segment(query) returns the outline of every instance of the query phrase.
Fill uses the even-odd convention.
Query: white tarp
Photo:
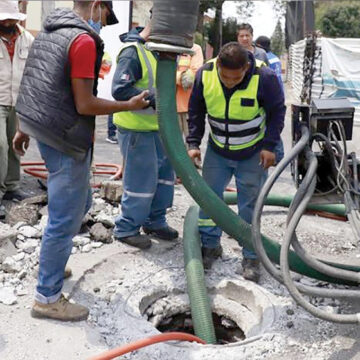
[[[332,88],[332,92],[330,93],[330,97],[347,97],[358,106],[360,105],[360,39],[336,39],[322,38],[322,75],[325,87]]]
[[[346,97],[353,103],[356,108],[355,115],[355,123],[360,126],[360,39],[340,38],[336,39],[324,38],[319,38],[317,42],[317,46],[320,50],[320,56],[315,57],[311,94],[311,98]],[[304,77],[303,73],[305,45],[305,41],[301,40],[290,47],[290,77],[295,96],[299,102],[303,84]]]

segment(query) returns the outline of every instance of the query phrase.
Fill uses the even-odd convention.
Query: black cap
[[[107,25],[113,25],[118,23],[119,22],[113,10],[113,6],[112,1],[103,1],[103,2],[106,6],[110,12],[110,13],[107,18]]]
[[[268,37],[264,36],[260,36],[256,39],[255,44],[256,45],[262,48],[267,52],[269,52],[271,48],[270,46],[271,42],[271,41]]]

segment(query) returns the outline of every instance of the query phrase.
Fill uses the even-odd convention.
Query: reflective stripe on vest
[[[214,227],[216,226],[215,222],[211,219],[200,219],[199,217],[198,222],[198,227]]]
[[[114,124],[119,127],[130,130],[139,131],[158,131],[158,121],[156,111],[151,107],[147,108],[142,110],[119,112],[114,114]],[[134,87],[140,90],[148,90],[152,93],[154,93],[156,88],[156,79],[157,61],[151,51],[146,50],[143,44],[137,43],[128,43],[120,51],[118,58],[124,49],[132,46],[136,48],[142,71],[142,78],[135,83]]]
[[[203,94],[206,104],[212,139],[217,146],[231,150],[240,150],[252,146],[261,140],[265,134],[265,110],[259,106],[257,99],[259,80],[259,74],[256,73],[252,76],[246,89],[235,91],[227,103],[219,77],[216,65],[216,59],[209,61],[213,63],[213,70],[204,70],[202,76],[203,90]]]

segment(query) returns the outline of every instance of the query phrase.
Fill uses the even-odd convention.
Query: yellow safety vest
[[[204,70],[202,74],[203,94],[205,101],[211,130],[210,135],[214,143],[221,148],[225,148],[235,151],[250,147],[254,145],[264,138],[266,126],[264,109],[259,106],[257,99],[259,80],[259,74],[256,73],[252,76],[246,89],[235,91],[229,100],[226,100],[219,77],[216,64],[216,58],[208,61],[213,64],[212,70]]]
[[[156,111],[151,107],[142,110],[118,112],[114,114],[113,123],[117,126],[124,129],[142,132],[149,131],[158,131],[158,121]],[[142,71],[142,78],[136,82],[134,86],[140,90],[148,90],[154,92],[156,88],[156,82],[157,60],[151,51],[147,50],[143,44],[135,42],[126,44],[121,50],[118,56],[118,59],[124,49],[132,46],[136,48],[140,62]]]

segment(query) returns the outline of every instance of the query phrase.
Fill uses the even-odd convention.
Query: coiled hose
[[[340,279],[344,279],[359,282],[359,274],[356,272],[340,269],[321,262],[307,254],[298,241],[295,235],[295,229],[315,189],[316,179],[317,160],[313,153],[308,149],[306,151],[307,157],[310,163],[308,171],[299,189],[290,206],[288,220],[288,226],[286,232],[284,241],[281,248],[281,256],[280,260],[281,272],[274,266],[267,255],[261,240],[260,227],[260,219],[266,196],[270,191],[277,178],[286,167],[307,145],[309,138],[309,133],[307,128],[303,125],[301,138],[295,146],[290,152],[281,162],[265,183],[260,193],[255,207],[252,226],[252,232],[256,251],[267,271],[280,282],[286,285],[291,295],[298,303],[312,314],[325,320],[342,323],[358,323],[360,319],[359,314],[347,315],[330,314],[317,308],[310,304],[301,296],[300,292],[315,296],[330,297],[347,297],[360,298],[360,292],[355,290],[323,289],[306,286],[299,284],[295,284],[291,278],[288,257],[288,253],[291,243],[304,262],[321,272],[327,275],[335,276]]]

